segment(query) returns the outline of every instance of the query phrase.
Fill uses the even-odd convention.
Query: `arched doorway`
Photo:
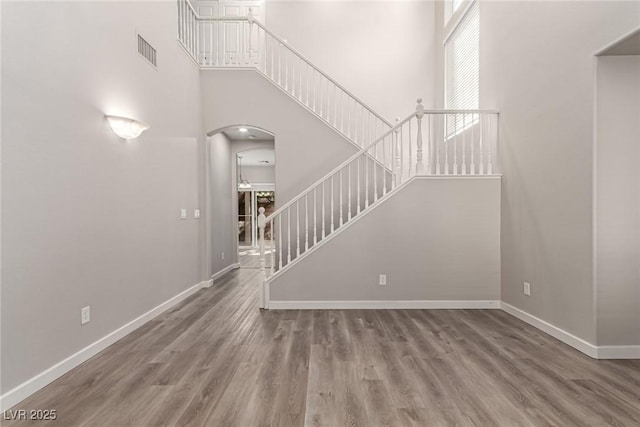
[[[208,133],[209,155],[209,176],[210,220],[211,226],[210,241],[212,269],[214,279],[219,271],[222,274],[232,268],[259,268],[258,232],[257,225],[258,208],[265,207],[267,215],[274,210],[276,195],[276,178],[275,137],[273,133],[258,127],[243,124],[230,126]]]

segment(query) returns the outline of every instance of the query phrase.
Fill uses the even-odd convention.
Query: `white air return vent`
[[[138,43],[138,53],[143,57],[155,67],[157,67],[157,52],[155,48],[145,40],[139,33],[137,39]]]

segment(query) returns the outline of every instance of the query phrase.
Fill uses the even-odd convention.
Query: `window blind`
[[[477,0],[468,9],[458,25],[445,44],[445,64],[446,68],[445,93],[446,109],[479,109],[479,8]],[[453,115],[447,122],[448,135],[462,131],[463,126],[467,127],[473,124],[469,116],[464,124],[462,115],[457,115],[454,121]]]

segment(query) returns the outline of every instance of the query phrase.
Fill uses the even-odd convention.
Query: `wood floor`
[[[258,269],[239,269],[144,326],[18,405],[15,409],[55,409],[59,418],[52,424],[64,426],[153,426],[157,425],[202,426],[511,426],[640,426],[640,361],[595,361],[499,310],[395,310],[257,311],[255,305]],[[28,422],[4,421],[3,426],[24,425]]]

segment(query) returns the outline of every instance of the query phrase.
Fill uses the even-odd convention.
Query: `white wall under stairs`
[[[500,296],[500,177],[417,177],[393,195],[336,234],[325,244],[318,247],[313,255],[302,259],[284,274],[274,277],[270,284],[270,308],[385,308],[454,307],[461,308],[496,307]],[[387,286],[379,286],[379,274],[387,274]]]
[[[275,134],[275,140],[277,204],[282,205],[323,176],[357,151],[355,146],[328,126],[312,113],[256,71],[251,69],[244,70],[201,70],[201,83],[203,126],[207,133],[223,127],[242,124],[260,127]]]

